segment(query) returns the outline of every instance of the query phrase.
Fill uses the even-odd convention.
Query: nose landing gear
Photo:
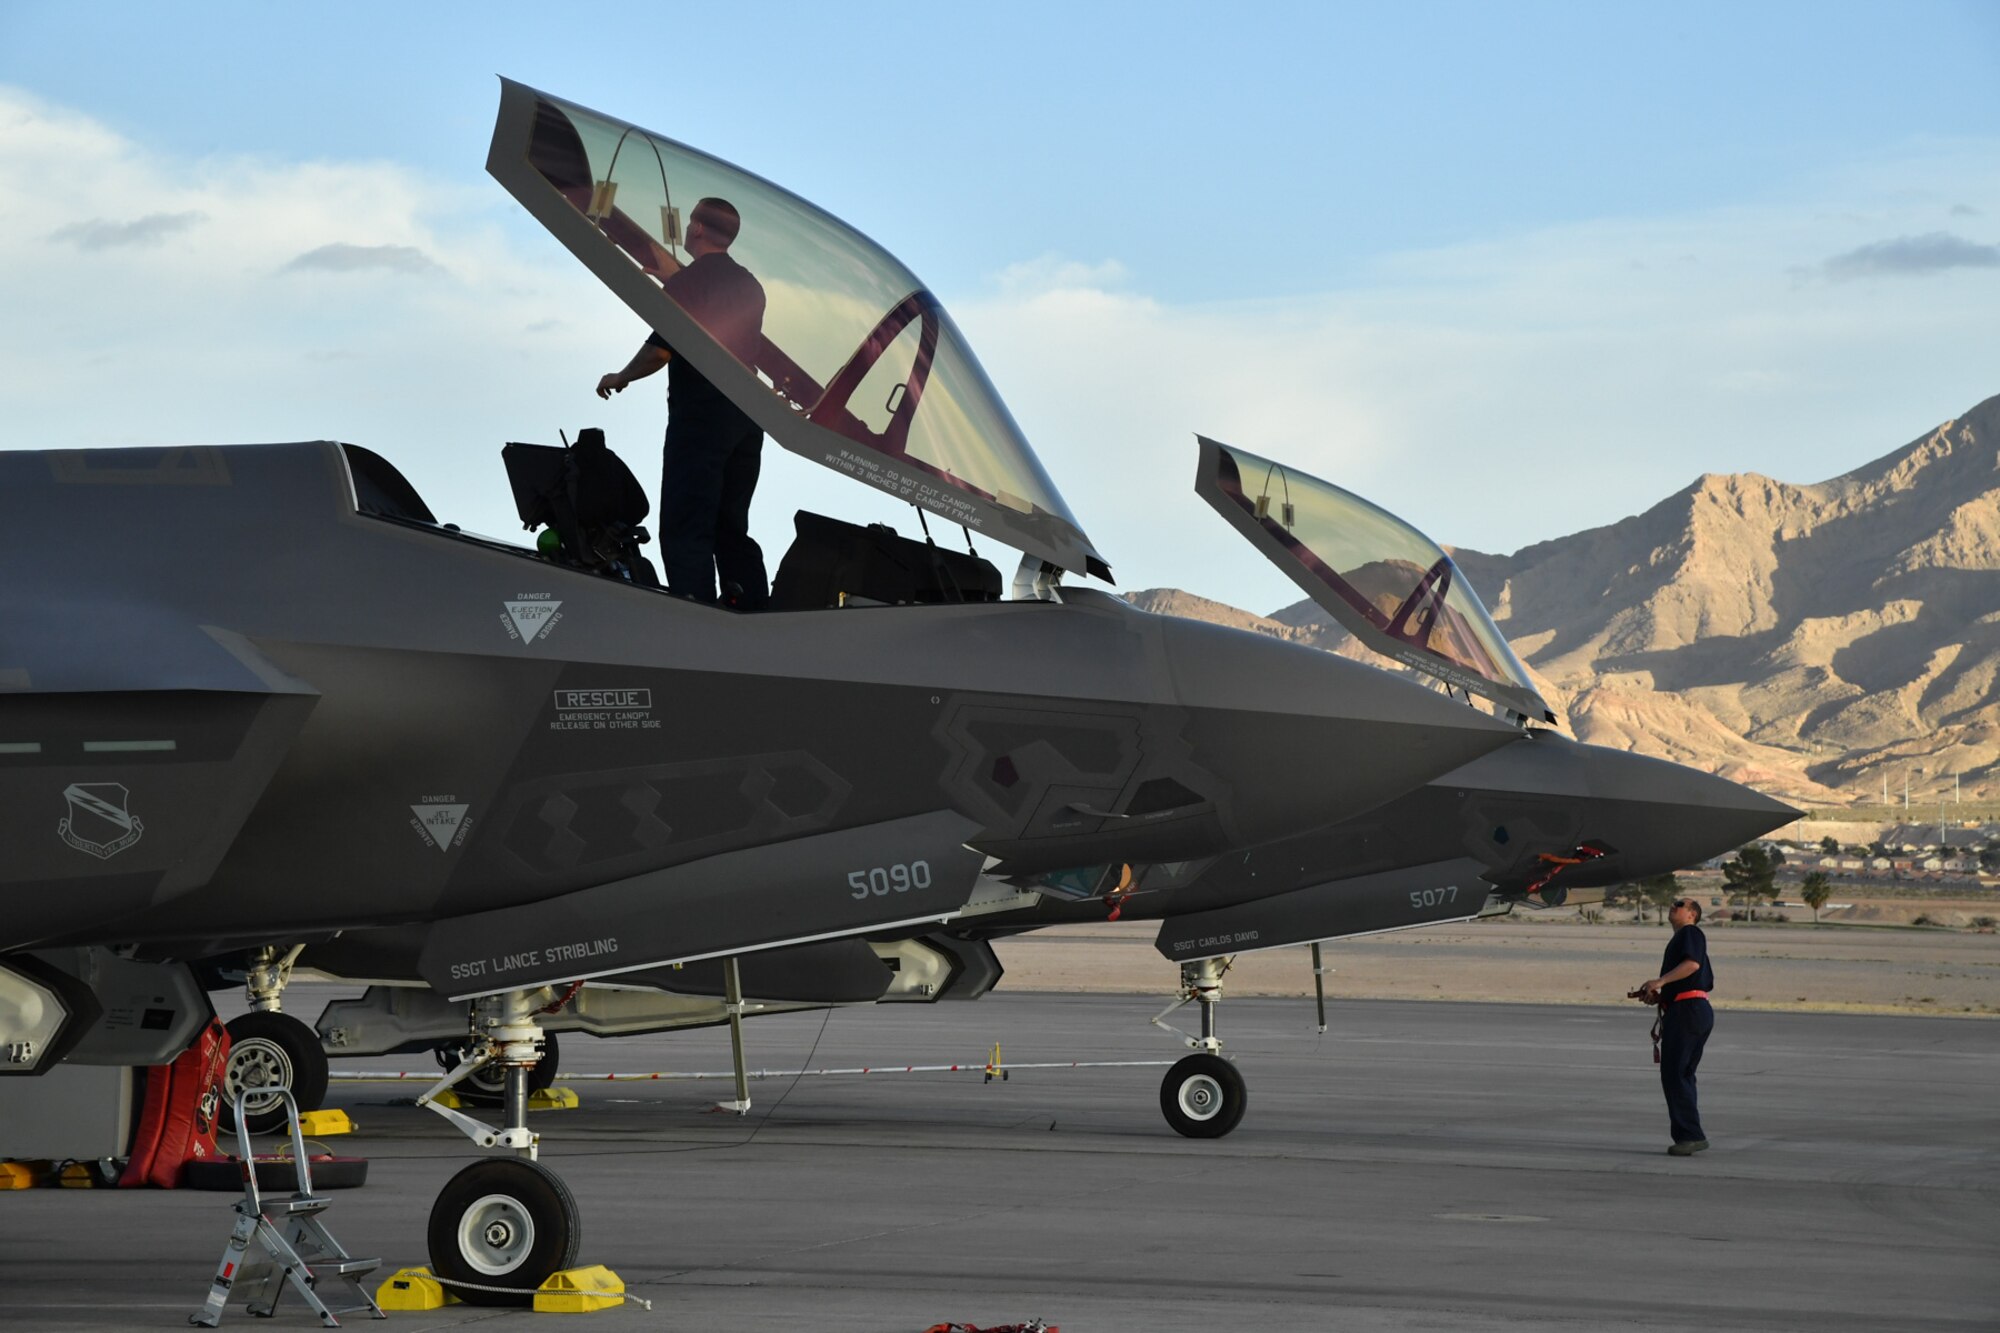
[[[1240,1122],[1247,1107],[1247,1087],[1236,1067],[1220,1055],[1221,1041],[1216,1034],[1216,1008],[1222,996],[1222,978],[1232,961],[1209,958],[1182,964],[1180,989],[1177,999],[1151,1021],[1197,1051],[1172,1065],[1163,1081],[1159,1098],[1163,1115],[1174,1131],[1189,1138],[1218,1138],[1229,1134]],[[1169,1015],[1192,1001],[1201,1007],[1201,1037],[1189,1036],[1165,1021]]]
[[[551,1274],[574,1265],[581,1234],[580,1215],[573,1197],[559,1176],[538,1161],[539,1136],[525,1127],[531,1070],[545,1058],[537,1008],[547,998],[544,990],[512,991],[480,999],[473,1006],[474,1032],[458,1065],[416,1100],[453,1124],[480,1146],[508,1149],[515,1155],[478,1161],[458,1172],[439,1194],[430,1215],[427,1236],[432,1271],[469,1304],[522,1306],[532,1304],[534,1292]],[[503,1126],[496,1128],[434,1100],[447,1088],[480,1076],[502,1090]]]

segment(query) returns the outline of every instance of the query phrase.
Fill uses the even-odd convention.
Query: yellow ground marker
[[[573,1109],[579,1106],[580,1100],[578,1093],[571,1087],[552,1087],[532,1092],[528,1100],[528,1110],[537,1110]]]

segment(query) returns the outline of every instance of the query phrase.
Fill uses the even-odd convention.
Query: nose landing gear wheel
[[[327,1089],[327,1059],[316,1032],[298,1019],[282,1013],[257,1011],[239,1016],[226,1026],[232,1041],[224,1072],[223,1096],[230,1109],[223,1123],[233,1127],[236,1101],[247,1098],[247,1124],[251,1132],[261,1134],[283,1129],[288,1123],[283,1101],[274,1095],[259,1095],[258,1089],[280,1086],[289,1087],[301,1112],[321,1108]]]
[[[495,1158],[476,1162],[457,1173],[440,1192],[430,1216],[427,1235],[432,1272],[451,1281],[517,1289],[503,1292],[460,1286],[446,1288],[469,1304],[493,1306],[532,1305],[533,1291],[553,1273],[574,1266],[580,1240],[580,1219],[573,1197],[559,1177],[539,1163],[522,1158]]]
[[[1163,1080],[1160,1097],[1162,1112],[1170,1126],[1178,1133],[1189,1138],[1219,1138],[1231,1132],[1241,1120],[1247,1105],[1246,1084],[1234,1065],[1216,1055],[1203,1053],[1187,1056],[1172,1066]]]

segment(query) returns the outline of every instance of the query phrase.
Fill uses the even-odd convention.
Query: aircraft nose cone
[[[1231,786],[1226,819],[1235,837],[1246,842],[1267,840],[1359,815],[1495,749],[1525,742],[1521,731],[1459,701],[1383,671],[1322,651],[1189,620],[1162,625],[1162,636],[1177,698],[1190,712],[1188,731],[1197,761]]]
[[[1671,762],[1597,747],[1583,746],[1588,791],[1622,827],[1604,835],[1625,854],[1623,871],[1634,879],[1681,869],[1731,851],[1801,817],[1801,811],[1741,784]]]

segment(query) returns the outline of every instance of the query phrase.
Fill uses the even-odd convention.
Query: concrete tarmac
[[[1700,1075],[1711,1152],[1671,1159],[1644,1009],[1333,1001],[1326,1036],[1315,1035],[1310,1001],[1229,999],[1220,1028],[1250,1087],[1243,1125],[1220,1142],[1179,1139],[1158,1112],[1159,1068],[1023,1070],[989,1086],[978,1073],[759,1080],[748,1118],[707,1111],[727,1083],[578,1083],[583,1107],[531,1118],[584,1211],[583,1261],[606,1264],[655,1304],[592,1314],[590,1328],[912,1331],[946,1320],[993,1326],[1041,1317],[1071,1333],[1117,1330],[1663,1329],[1963,1330],[2000,1328],[2000,1022],[1818,1014],[1723,1013]],[[202,1299],[231,1222],[228,1194],[37,1190],[0,1194],[0,1324],[11,1330],[174,1329]],[[981,1062],[997,1040],[1007,1061],[1175,1059],[1176,1047],[1145,1023],[1161,1002],[1150,997],[1000,994],[982,1001],[775,1016],[746,1026],[753,1069]],[[352,1084],[335,1091],[361,1128],[336,1146],[373,1159],[368,1186],[336,1195],[329,1228],[354,1252],[420,1265],[432,1196],[475,1153],[442,1119],[407,1105],[409,1086]],[[562,1068],[573,1073],[728,1068],[726,1037],[714,1030],[612,1042],[565,1038]],[[391,1317],[391,1329],[521,1325],[553,1317],[462,1306]],[[294,1299],[267,1325],[231,1306],[223,1327],[317,1327]],[[426,1069],[428,1056],[334,1063]],[[310,1018],[316,987],[298,986],[287,1007]]]

